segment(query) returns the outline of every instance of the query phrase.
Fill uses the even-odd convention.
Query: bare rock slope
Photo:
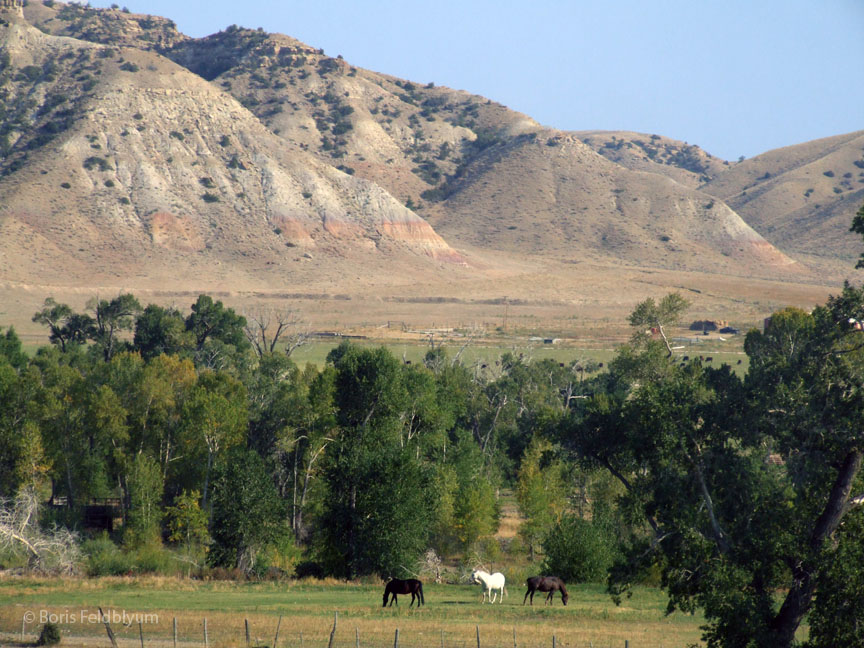
[[[426,223],[376,184],[345,173],[275,136],[229,94],[154,52],[88,43],[75,39],[46,35],[23,21],[8,20],[0,28],[0,45],[5,57],[6,154],[0,163],[0,234],[5,252],[0,270],[5,278],[21,280],[42,276],[68,277],[86,274],[175,277],[179,268],[208,268],[201,281],[237,279],[263,270],[280,277],[279,265],[300,259],[331,259],[335,265],[353,255],[397,257],[409,265],[462,260]]]

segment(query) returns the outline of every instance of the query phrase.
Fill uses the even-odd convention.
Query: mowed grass
[[[53,579],[7,578],[0,580],[0,629],[7,641],[21,630],[22,617],[28,612],[35,616],[27,631],[36,633],[40,615],[46,611],[58,617],[66,645],[109,645],[103,626],[86,618],[100,607],[128,615],[155,614],[158,618],[143,618],[142,628],[148,645],[171,645],[172,619],[177,618],[179,639],[182,643],[203,645],[203,623],[206,616],[210,646],[245,646],[244,620],[249,620],[252,646],[272,646],[278,620],[282,616],[278,645],[282,648],[301,646],[326,646],[336,612],[339,618],[335,639],[338,646],[355,646],[358,636],[361,646],[392,646],[398,627],[400,647],[441,646],[442,634],[445,646],[474,648],[478,626],[483,646],[512,647],[515,633],[518,647],[551,646],[553,634],[557,646],[624,646],[625,639],[631,647],[684,646],[699,642],[701,618],[677,613],[665,616],[666,596],[658,589],[640,588],[618,608],[599,584],[570,587],[570,604],[564,608],[558,598],[550,608],[536,595],[533,607],[523,606],[524,585],[511,582],[504,605],[481,604],[479,586],[424,584],[426,607],[409,610],[410,597],[400,597],[398,607],[382,608],[382,585],[330,582],[239,583],[152,578]],[[137,621],[111,624],[119,639],[139,642]]]

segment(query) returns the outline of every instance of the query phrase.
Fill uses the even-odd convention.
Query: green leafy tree
[[[611,590],[618,595],[651,564],[660,571],[670,598],[668,610],[705,611],[705,639],[709,646],[792,646],[803,617],[812,609],[829,556],[847,555],[834,549],[842,521],[864,498],[859,496],[861,464],[864,450],[860,422],[864,406],[864,344],[853,322],[864,317],[864,291],[846,286],[842,294],[810,313],[789,308],[774,314],[764,333],[751,330],[745,342],[751,368],[744,382],[727,368],[706,369],[697,362],[680,367],[654,353],[651,345],[630,349],[627,363],[613,363],[609,377],[597,378],[595,396],[577,404],[563,435],[581,461],[604,467],[620,481],[625,491],[618,504],[635,519],[640,514],[645,526],[627,539],[626,558],[615,563]],[[636,377],[654,375],[654,381]],[[638,369],[640,361],[651,369]]]
[[[217,459],[223,456],[225,452],[243,442],[248,420],[246,392],[241,383],[226,374],[208,371],[201,374],[197,384],[183,405],[182,424],[182,433],[186,450],[186,459],[183,464],[185,474],[203,479],[202,495],[202,505],[207,511],[210,477]]]
[[[864,205],[859,209],[854,218],[850,230],[860,235],[864,236]],[[856,268],[860,268],[864,267],[864,253],[862,253],[856,265]]]
[[[51,342],[58,345],[61,351],[66,352],[68,344],[85,344],[87,340],[92,338],[95,332],[95,323],[89,315],[76,313],[67,305],[56,302],[54,298],[50,297],[45,300],[42,309],[33,315],[32,321],[47,326],[50,333],[49,338]]]
[[[653,298],[649,298],[639,303],[629,317],[630,325],[638,329],[637,337],[646,336],[646,329],[656,329],[661,336],[669,356],[673,354],[672,349],[667,337],[666,328],[677,325],[689,305],[688,301],[676,293],[671,293],[662,298],[658,303]]]
[[[142,309],[140,303],[134,295],[126,293],[109,300],[91,299],[87,306],[94,312],[92,338],[101,349],[105,360],[109,361],[116,351],[119,343],[118,337],[121,332],[133,330],[135,318]]]
[[[135,347],[141,354],[143,358],[147,359],[166,353],[178,353],[192,346],[191,336],[186,332],[185,321],[181,313],[175,308],[167,308],[156,305],[150,303],[136,319],[133,342]]]
[[[248,349],[250,345],[245,335],[244,328],[247,324],[245,318],[237,314],[230,308],[226,308],[221,301],[214,301],[210,296],[201,294],[192,306],[190,315],[185,320],[186,329],[193,335],[195,347],[199,352],[203,350],[207,341],[214,339],[240,350]]]
[[[4,334],[0,326],[0,357],[4,357],[9,364],[18,370],[24,369],[28,362],[28,358],[22,347],[21,341],[13,327],[9,327]]]
[[[208,517],[205,511],[199,505],[200,493],[194,490],[190,492],[185,490],[174,498],[173,505],[165,508],[165,517],[169,542],[179,545],[185,553],[191,569],[192,563],[200,564],[208,551],[212,541],[208,528]]]
[[[431,481],[431,472],[418,455],[417,441],[407,446],[404,437],[403,419],[408,400],[401,363],[386,349],[361,349],[351,345],[341,345],[328,357],[334,366],[334,402],[341,433],[328,450],[323,474],[327,490],[321,522],[320,550],[331,572],[348,578],[373,573],[381,575],[406,575],[406,567],[413,564],[426,547],[434,506],[425,492]]]
[[[837,532],[833,549],[826,554],[824,567],[820,572],[814,604],[809,616],[810,628],[808,645],[814,648],[830,648],[837,646],[852,648],[864,648],[864,598],[861,594],[864,590],[864,524],[864,511],[858,509],[851,512],[843,522]]]
[[[519,533],[529,548],[529,559],[533,562],[535,558],[535,551],[546,536],[549,530],[566,510],[568,504],[565,480],[565,466],[554,457],[552,444],[536,437],[529,445],[525,452],[519,469],[516,488],[516,494],[520,512],[524,519],[519,529]]]
[[[606,532],[603,525],[568,514],[559,519],[553,526],[548,529],[542,543],[545,556],[542,567],[543,573],[556,575],[568,583],[604,582],[616,556],[616,545]]]
[[[411,568],[427,546],[433,510],[427,489],[430,484],[430,471],[416,459],[415,453],[392,444],[381,446],[344,441],[327,463],[324,476],[328,489],[321,521],[321,553],[329,572],[337,576],[351,578],[371,574],[406,578],[411,574]]]
[[[140,452],[132,461],[128,479],[128,488],[130,505],[124,530],[126,543],[130,546],[141,546],[151,544],[161,544],[160,525],[162,517],[161,502],[164,485],[163,475],[158,461]]]
[[[214,544],[209,556],[214,564],[231,566],[247,571],[255,568],[259,553],[269,545],[280,542],[289,531],[284,522],[284,503],[279,497],[268,466],[255,451],[237,447],[230,454],[229,460],[218,466],[214,476],[211,533]]]

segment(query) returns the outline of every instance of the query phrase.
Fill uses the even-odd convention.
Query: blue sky
[[[469,90],[529,115],[542,124],[568,130],[609,129],[657,133],[696,144],[719,157],[731,159],[826,136],[864,129],[864,0],[495,0],[412,0],[206,0],[116,0],[134,12],[167,16],[190,36],[204,36],[233,24],[287,34],[355,65],[415,81]],[[111,2],[94,0],[92,6],[109,6]]]

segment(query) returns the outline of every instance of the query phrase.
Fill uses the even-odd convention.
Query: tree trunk
[[[809,542],[807,558],[799,562],[793,570],[795,580],[771,626],[775,638],[771,645],[781,648],[792,646],[796,632],[803,618],[810,608],[815,590],[816,559],[825,542],[836,530],[848,508],[848,503],[853,482],[860,470],[864,453],[856,450],[847,454],[839,471],[824,509],[816,521]]]

